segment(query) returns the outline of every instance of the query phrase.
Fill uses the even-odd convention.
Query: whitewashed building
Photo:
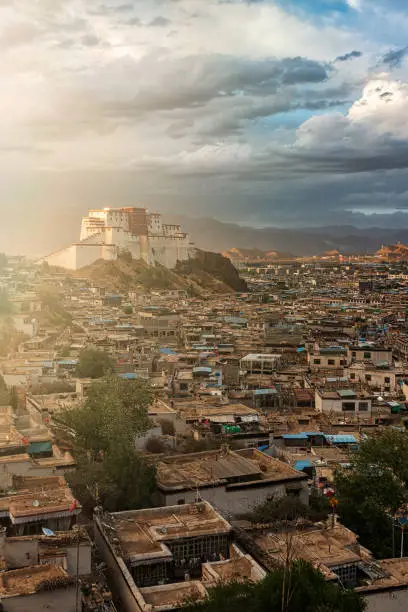
[[[178,261],[184,261],[194,255],[194,249],[187,233],[183,232],[180,225],[163,224],[161,215],[156,213],[148,213],[146,208],[128,207],[126,208],[109,208],[90,210],[88,216],[82,219],[80,237],[80,241],[72,244],[41,259],[39,263],[46,262],[50,265],[76,270],[91,264],[98,259],[111,260],[116,260],[121,253],[130,252],[134,259],[142,259],[150,265],[160,264],[168,268],[174,268]]]

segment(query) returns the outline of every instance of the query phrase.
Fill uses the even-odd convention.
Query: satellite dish
[[[35,499],[33,502],[33,507],[39,507],[40,503],[39,500]]]
[[[42,527],[42,532],[45,536],[49,536],[50,537],[55,536],[55,532],[50,529],[46,528],[47,527]]]

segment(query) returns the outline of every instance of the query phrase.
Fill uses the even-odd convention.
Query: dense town
[[[3,611],[55,609],[92,611],[157,612],[176,610],[206,599],[216,587],[229,581],[259,583],[294,559],[308,561],[329,583],[346,587],[363,597],[370,612],[408,604],[408,543],[405,539],[408,473],[403,465],[408,413],[408,263],[366,257],[344,258],[334,254],[307,260],[235,260],[246,290],[192,292],[187,288],[132,288],[112,291],[98,268],[98,276],[35,264],[19,257],[1,257],[0,282],[0,564],[0,598]]]

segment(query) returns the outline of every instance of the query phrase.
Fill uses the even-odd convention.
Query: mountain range
[[[375,253],[384,244],[394,244],[407,241],[408,229],[384,229],[376,227],[362,229],[351,226],[336,226],[284,229],[273,227],[257,228],[229,223],[224,223],[211,218],[194,218],[178,215],[166,215],[166,221],[172,223],[180,223],[186,231],[190,233],[193,241],[197,247],[209,251],[224,252],[234,248],[243,249],[258,249],[262,251],[273,251],[289,253],[295,256],[311,256],[335,250],[345,254],[353,253],[358,254]]]

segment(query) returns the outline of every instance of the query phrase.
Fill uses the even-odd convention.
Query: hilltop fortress
[[[123,208],[109,208],[90,210],[88,216],[82,219],[80,241],[72,244],[43,258],[40,262],[47,262],[51,265],[76,270],[88,265],[99,259],[110,260],[116,260],[121,253],[130,252],[134,259],[142,259],[150,265],[160,264],[168,268],[174,268],[178,261],[184,261],[194,256],[195,250],[187,234],[183,232],[180,225],[163,224],[161,215],[156,213],[149,213],[146,208],[127,207]]]

